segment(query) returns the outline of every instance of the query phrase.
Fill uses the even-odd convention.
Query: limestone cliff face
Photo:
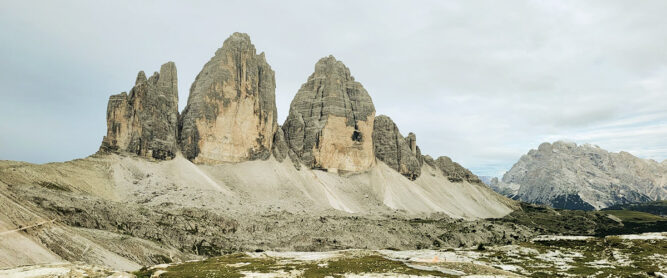
[[[332,55],[319,60],[315,66],[315,71],[302,86],[291,103],[289,115],[283,127],[288,144],[298,157],[309,167],[316,168],[356,172],[368,170],[373,164],[375,160],[372,137],[375,115],[375,108],[369,95],[360,83],[355,81],[347,67],[341,62],[336,60]]]
[[[380,115],[376,117],[374,122],[373,137],[375,156],[386,164],[411,180],[415,180],[421,173],[421,154],[418,154],[418,150],[416,144],[416,137],[414,133],[410,133],[407,138],[403,137],[395,123],[388,116]]]
[[[235,33],[224,42],[222,47],[216,51],[215,55],[203,68],[192,85],[188,102],[180,121],[180,145],[184,156],[196,163],[214,164],[224,162],[238,162],[257,159],[265,159],[270,156],[275,132],[277,128],[277,113],[275,101],[275,74],[266,61],[264,53],[258,55],[247,34]]]
[[[110,97],[107,109],[107,133],[100,148],[101,151],[125,152],[133,153],[141,156],[164,160],[173,158],[178,150],[177,139],[178,107],[177,77],[176,68],[174,62],[169,62],[161,66],[160,73],[154,73],[148,80],[143,71],[139,72],[134,86],[128,95],[124,92]]]
[[[543,143],[536,149],[531,150],[525,155],[503,176],[502,181],[497,183],[497,187],[512,188],[518,199],[528,202],[550,205],[557,208],[578,209],[598,209],[618,204],[656,200],[663,200],[667,198],[667,164],[638,158],[626,152],[612,153],[598,147],[590,145],[580,145],[570,142],[557,141],[553,143]]]

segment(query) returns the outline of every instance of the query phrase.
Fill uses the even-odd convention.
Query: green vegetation
[[[237,253],[194,262],[188,262],[167,267],[161,277],[244,277],[243,272],[263,273],[280,272],[292,272],[299,277],[341,277],[346,273],[358,274],[365,273],[391,273],[413,275],[426,275],[444,277],[449,276],[437,271],[421,270],[409,267],[400,261],[390,260],[378,255],[370,255],[343,257],[330,260],[324,263],[291,261],[285,262],[269,257],[251,257],[242,253]],[[139,278],[148,278],[159,269],[144,268],[134,273]]]
[[[579,235],[598,236],[651,232],[656,232],[667,231],[667,218],[659,216],[641,212],[625,210],[588,211],[555,209],[547,207],[525,203],[521,203],[521,209],[513,212],[502,218],[491,221],[516,223],[534,229],[537,233],[542,234]],[[619,222],[609,215],[616,217],[622,221]]]
[[[458,257],[474,258],[470,262],[441,260],[414,262],[407,264],[400,260],[389,259],[377,252],[358,250],[342,251],[333,257],[316,260],[300,260],[289,257],[272,256],[262,253],[254,255],[243,253],[231,254],[199,261],[182,263],[163,268],[143,269],[134,273],[138,277],[149,277],[159,271],[163,277],[242,277],[251,273],[279,273],[293,277],[342,277],[346,274],[376,274],[448,277],[454,276],[435,270],[439,268],[462,272],[468,275],[508,275],[517,274],[532,277],[648,277],[659,271],[664,272],[667,268],[667,241],[654,239],[634,240],[621,239],[615,236],[601,237],[593,237],[583,240],[556,239],[521,243],[517,245],[464,249],[453,249],[440,252],[453,252]],[[509,265],[513,273],[498,268]],[[414,255],[406,255],[406,260]]]
[[[617,222],[603,215],[598,214],[594,212],[578,210],[570,210],[554,209],[549,207],[525,203],[521,203],[521,209],[517,210],[502,218],[493,221],[509,222],[525,226],[533,229],[540,234],[584,235],[595,235],[597,230],[604,229],[608,227],[622,226]]]
[[[604,238],[595,238],[587,240],[558,240],[527,242],[519,244],[521,251],[511,252],[495,250],[487,252],[481,260],[493,263],[514,265],[522,268],[521,274],[533,277],[564,277],[568,276],[583,277],[647,277],[660,270],[664,271],[667,266],[667,240],[623,240],[612,236]]]
[[[452,276],[433,269],[437,267],[473,274],[495,275],[503,272],[498,265],[514,266],[518,269],[507,268],[516,273],[531,277],[648,277],[659,271],[667,271],[667,240],[625,240],[611,235],[660,231],[667,231],[667,220],[663,217],[642,212],[627,210],[584,211],[557,209],[522,203],[520,209],[503,218],[489,220],[498,224],[524,226],[534,230],[535,234],[578,235],[594,236],[585,240],[549,240],[519,243],[515,245],[507,246],[479,243],[467,249],[448,249],[441,252],[453,252],[466,257],[472,252],[480,256],[473,256],[475,261],[484,261],[486,266],[475,262],[426,262],[406,264],[402,261],[389,259],[373,251],[344,251],[337,257],[313,261],[303,261],[282,257],[271,257],[265,254],[250,255],[245,253],[236,253],[194,262],[188,262],[157,269],[143,269],[134,273],[139,277],[149,277],[158,271],[164,271],[160,277],[243,277],[248,273],[281,273],[296,277],[341,277],[346,274],[383,273],[387,274],[424,275],[443,277]],[[436,220],[418,218],[409,220],[412,225],[438,224],[441,229],[448,230],[447,222]],[[491,227],[463,226],[461,230],[467,234],[478,234],[479,229],[487,230]],[[507,235],[517,241],[527,240]]]
[[[343,258],[338,259],[328,262],[326,266],[322,267],[317,267],[317,265],[309,265],[309,267],[305,268],[302,277],[325,277],[329,276],[338,277],[342,277],[342,274],[349,273],[355,274],[368,273],[391,273],[411,275],[426,275],[443,277],[447,277],[445,274],[435,271],[420,270],[406,266],[404,263],[397,261],[390,260],[378,255],[370,255],[370,256]]]
[[[667,216],[667,200],[663,200],[661,201],[655,201],[643,203],[635,203],[631,204],[615,205],[602,210],[627,210],[644,212],[656,215]]]
[[[610,214],[616,216],[624,222],[629,222],[644,223],[660,221],[666,221],[667,219],[663,217],[656,215],[644,212],[628,210],[604,210],[599,213],[606,214]]]
[[[162,274],[161,277],[244,277],[239,271],[255,271],[259,272],[266,271],[270,265],[275,265],[275,259],[267,258],[257,259],[259,258],[252,258],[244,254],[233,254],[230,255],[206,259],[202,261],[190,262],[169,266],[166,273]],[[134,273],[138,278],[148,278],[159,269],[151,269],[143,268]],[[237,264],[244,264],[249,263],[240,267],[233,267]]]

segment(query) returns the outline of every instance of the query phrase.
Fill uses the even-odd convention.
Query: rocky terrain
[[[549,205],[557,208],[578,209],[590,210],[599,209],[618,204],[638,203],[656,200],[664,200],[667,196],[667,162],[660,163],[652,160],[640,159],[626,152],[610,153],[596,146],[571,143],[559,141],[552,144],[548,143],[541,144],[538,149],[532,150],[522,157],[503,177],[501,181],[493,180],[490,185],[496,191],[506,196],[526,202]]]
[[[475,246],[479,244],[509,243],[526,240],[534,233],[531,229],[508,222],[489,222],[483,219],[504,217],[519,208],[519,204],[490,190],[472,173],[447,157],[432,158],[421,154],[414,133],[403,136],[388,116],[376,116],[371,97],[343,63],[330,56],[318,60],[314,71],[294,97],[286,123],[277,125],[274,72],[246,34],[236,33],[229,37],[202,70],[192,85],[186,108],[179,115],[178,108],[176,65],[170,61],[149,78],[140,71],[131,92],[110,96],[107,112],[107,130],[98,153],[82,159],[40,165],[11,161],[0,161],[0,268],[41,264],[58,265],[53,271],[83,271],[80,262],[105,270],[132,271],[146,265],[193,260],[235,252],[259,250],[290,251],[321,251],[357,248],[366,249],[408,249]]]
[[[206,260],[174,265],[165,265],[144,269],[135,273],[143,277],[160,272],[161,277],[172,277],[202,275],[209,277],[254,276],[265,275],[273,277],[329,277],[337,275],[345,277],[657,277],[663,277],[667,268],[667,234],[654,233],[628,236],[613,236],[601,238],[581,237],[543,237],[513,245],[469,248],[453,248],[442,250],[414,250],[404,251],[382,250],[373,251],[361,250],[352,250],[314,253],[310,252],[258,252],[225,256]]]
[[[544,272],[547,276],[558,273],[561,262],[550,264],[551,251],[527,252],[531,260],[541,259],[537,265],[522,260],[516,268],[506,267],[505,252],[515,261],[514,250],[541,234],[601,236],[612,234],[662,231],[667,223],[661,216],[631,211],[565,211],[519,203],[490,190],[478,176],[446,156],[435,158],[421,153],[415,133],[402,134],[389,116],[377,115],[370,95],[344,64],[330,55],[321,59],[293,99],[287,119],[282,126],[277,124],[274,74],[263,53],[258,54],[248,35],[236,32],[223,43],[192,84],[186,108],[178,113],[176,64],[169,62],[149,78],[140,71],[131,92],[111,96],[107,109],[107,132],[97,153],[81,159],[40,165],[14,161],[0,161],[0,275],[26,277],[118,277],[183,276],[233,277],[270,275],[277,277],[322,277],[326,275],[430,276],[497,275],[512,277]],[[615,159],[626,154],[590,155],[580,150],[576,162],[549,162],[560,166],[551,169],[593,165],[601,169],[589,171],[600,180],[613,176],[602,170],[619,169],[614,185],[627,201],[663,198],[665,181],[657,177],[659,166],[639,160]],[[571,146],[558,142],[530,152],[499,184],[522,184],[558,171],[533,169],[529,162],[547,157],[565,157]],[[664,252],[651,252],[640,258],[631,258],[641,274],[663,270],[665,266],[646,267],[646,260],[664,258]],[[576,194],[587,201],[607,195],[574,193],[566,190],[565,204]],[[630,185],[626,183],[637,172],[655,174]],[[442,262],[437,258],[455,258],[463,255],[475,258],[464,262]],[[519,196],[533,196],[533,192],[520,185]],[[423,263],[423,255],[434,256],[434,264]],[[293,256],[317,258],[300,261]],[[646,184],[662,186],[650,190]],[[613,268],[629,266],[612,263]]]
[[[474,246],[480,243],[505,243],[528,239],[532,231],[512,223],[489,223],[484,220],[461,220],[503,216],[511,211],[514,204],[479,185],[450,183],[440,172],[429,168],[424,172],[430,179],[411,181],[385,165],[370,172],[346,177],[322,171],[296,170],[291,162],[279,163],[273,159],[203,167],[177,156],[174,160],[156,162],[110,154],[104,154],[70,162],[35,165],[4,161],[0,171],[0,183],[3,200],[2,226],[3,240],[0,246],[4,267],[42,263],[81,261],[118,270],[135,270],[141,266],[251,250],[318,251],[355,248],[398,249]],[[485,232],[470,235],[472,230]],[[393,183],[398,179],[403,179],[403,183]]]
[[[634,235],[610,236],[602,238],[563,236],[545,236],[516,244],[501,246],[478,246],[474,248],[452,248],[432,250],[351,250],[316,252],[291,252],[259,251],[237,253],[200,260],[155,265],[130,273],[111,270],[79,263],[56,263],[0,270],[0,275],[23,277],[118,277],[185,277],[664,277],[667,269],[667,233],[648,233]]]

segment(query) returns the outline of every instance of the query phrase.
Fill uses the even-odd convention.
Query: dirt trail
[[[0,232],[0,236],[16,232],[25,230],[36,227],[46,224],[54,223],[57,220],[55,219],[50,219],[52,220],[47,220],[31,225],[11,230],[4,231]]]

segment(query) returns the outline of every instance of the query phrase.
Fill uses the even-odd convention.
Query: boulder
[[[275,75],[265,58],[264,53],[258,54],[248,35],[241,33],[235,33],[223,43],[222,48],[218,49],[215,54],[199,73],[191,87],[187,105],[180,120],[180,145],[184,156],[195,163],[214,164],[225,162],[238,162],[257,159],[266,159],[271,155],[272,145],[277,127],[277,111],[275,101]]]
[[[341,62],[336,60],[332,55],[321,59],[315,64],[315,71],[302,86],[291,103],[289,114],[283,126],[287,143],[305,165],[312,168],[326,169],[333,171],[358,172],[368,170],[375,162],[372,137],[375,115],[375,109],[370,96],[360,83],[352,77],[348,68]]]
[[[142,70],[136,78],[135,85],[128,94],[124,92],[110,97],[107,109],[107,133],[100,148],[101,152],[126,152],[145,157],[163,160],[173,158],[177,152],[178,102],[177,79],[176,67],[172,61],[161,66],[159,73],[155,73],[148,79]]]

